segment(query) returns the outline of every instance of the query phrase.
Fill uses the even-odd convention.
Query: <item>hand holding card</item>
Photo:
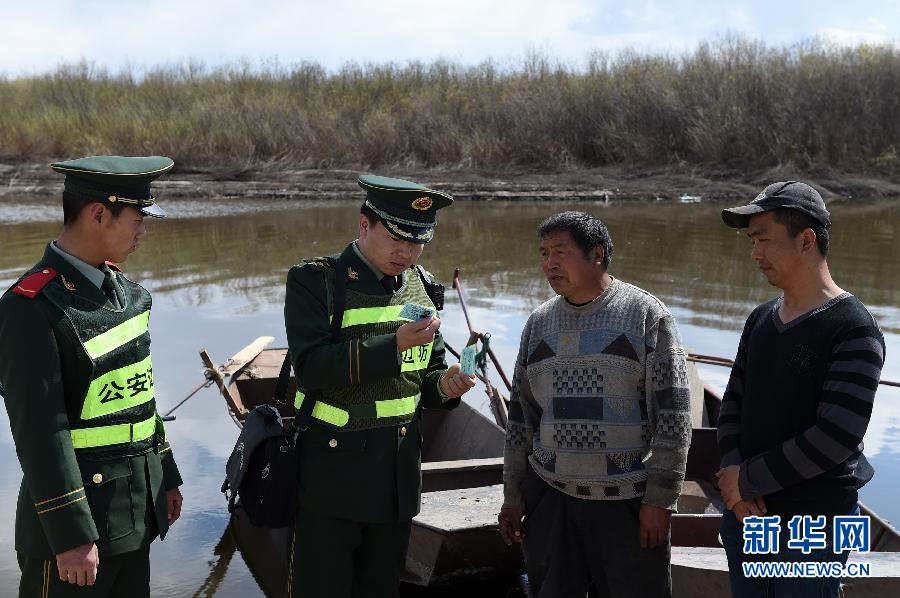
[[[463,374],[472,375],[476,374],[476,352],[477,334],[472,333],[469,338],[466,346],[461,353],[460,358],[460,369]]]
[[[473,345],[469,345],[461,352],[460,361],[460,369],[462,373],[469,375],[475,375],[475,364],[476,348],[474,344]]]
[[[406,319],[412,321],[431,316],[433,312],[429,309],[418,305],[406,303],[398,316],[402,319]]]

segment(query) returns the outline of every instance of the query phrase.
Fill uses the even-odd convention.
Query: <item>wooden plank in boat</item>
[[[270,378],[277,379],[285,356],[287,352],[287,348],[274,348],[263,351],[256,357],[242,375],[255,378]]]
[[[445,585],[468,581],[508,578],[519,574],[523,568],[519,545],[506,546],[497,530],[497,515],[502,504],[502,485],[497,485],[423,493],[421,511],[414,520],[403,580],[421,586]]]
[[[488,486],[502,483],[503,457],[494,457],[492,458],[428,462],[422,463],[422,491],[427,492],[484,486]]]
[[[497,528],[497,517],[503,502],[503,484],[496,485],[431,492],[422,495],[422,509],[414,520],[416,524],[440,531],[454,531],[490,527]]]
[[[274,342],[274,337],[268,336],[263,336],[257,338],[249,345],[238,352],[222,365],[221,373],[223,377],[228,377],[232,375],[251,361],[255,360],[265,349],[268,345]]]

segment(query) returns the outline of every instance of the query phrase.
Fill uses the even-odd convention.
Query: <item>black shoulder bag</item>
[[[237,504],[241,506],[254,526],[268,528],[286,527],[293,523],[297,507],[297,442],[299,434],[306,430],[316,401],[309,393],[296,414],[293,425],[285,426],[274,405],[262,405],[254,408],[245,420],[241,433],[226,466],[226,479],[221,487],[228,500],[228,512],[233,512]],[[345,303],[345,275],[334,258],[326,258],[335,270],[335,280],[332,308],[331,334],[333,342],[337,342]],[[279,374],[273,398],[275,404],[285,404],[291,369],[291,353],[287,352]]]

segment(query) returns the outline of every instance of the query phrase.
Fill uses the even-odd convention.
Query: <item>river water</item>
[[[553,294],[540,272],[535,227],[545,216],[567,209],[583,209],[604,219],[616,245],[610,272],[659,296],[676,316],[685,344],[697,353],[733,357],[745,317],[756,305],[777,295],[750,261],[750,243],[743,234],[724,227],[718,217],[723,204],[669,202],[612,204],[516,202],[461,202],[442,213],[434,242],[427,246],[421,262],[440,279],[448,283],[456,266],[461,269],[471,316],[477,328],[492,333],[492,345],[508,372],[512,367],[522,326],[530,311]],[[161,411],[167,410],[203,379],[198,351],[206,347],[216,361],[223,361],[259,335],[275,336],[275,346],[285,346],[282,310],[286,270],[302,258],[335,253],[355,237],[358,202],[165,201],[170,218],[162,221],[148,219],[148,236],[123,269],[153,293],[154,306],[151,326],[157,399]],[[153,597],[210,596],[243,598],[262,595],[238,553],[229,559],[226,505],[219,491],[224,465],[238,432],[216,390],[208,388],[184,405],[167,428],[185,482],[183,515],[165,540],[152,547]],[[894,243],[900,238],[900,204],[855,200],[830,203],[835,224],[829,262],[836,282],[859,297],[880,322],[888,346],[883,378],[900,381],[900,255]],[[45,245],[60,229],[61,207],[49,198],[4,198],[0,202],[0,286],[4,289],[41,256]],[[866,453],[876,469],[876,477],[862,491],[862,500],[885,518],[900,523],[900,389],[881,386],[866,439]],[[21,478],[5,410],[0,411],[0,530],[0,579],[18,580],[12,533],[17,489]],[[441,330],[452,345],[461,346],[468,336],[456,296],[449,292]],[[729,370],[701,365],[701,376],[722,389]],[[466,400],[486,411],[486,397],[476,388]],[[2,585],[0,596],[15,595],[13,584]]]

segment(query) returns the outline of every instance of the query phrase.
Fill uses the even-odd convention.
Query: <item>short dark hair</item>
[[[575,211],[567,211],[550,216],[540,224],[537,230],[538,236],[543,239],[549,234],[559,232],[568,232],[587,258],[598,245],[602,246],[604,250],[603,267],[608,270],[613,254],[613,243],[606,226],[600,219],[583,212]]]
[[[371,225],[374,226],[379,223],[381,219],[379,215],[373,210],[364,202],[360,208],[360,213],[366,216]]]
[[[78,196],[68,191],[63,191],[63,222],[64,226],[75,222],[85,207],[92,203],[103,203],[106,208],[110,210],[114,218],[118,217],[126,206],[123,204],[116,204],[106,203],[99,200]]]
[[[788,208],[777,208],[773,210],[773,219],[786,227],[788,232],[791,237],[795,237],[808,228],[814,232],[816,237],[816,242],[820,253],[823,257],[827,256],[829,245],[829,227],[811,216],[799,210]]]

